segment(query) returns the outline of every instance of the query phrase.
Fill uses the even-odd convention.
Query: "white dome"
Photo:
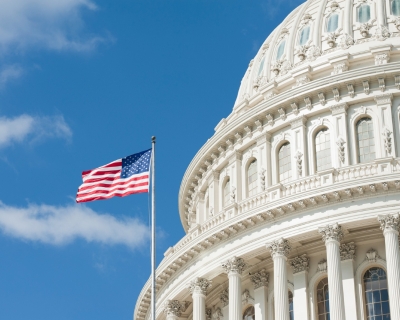
[[[157,271],[157,320],[176,320],[180,318],[191,320],[289,320],[289,305],[294,319],[313,320],[325,318],[326,304],[322,290],[329,289],[330,320],[372,319],[371,312],[380,312],[378,319],[400,319],[400,252],[399,248],[400,208],[400,20],[400,0],[346,0],[340,1],[310,0],[294,10],[268,37],[245,73],[232,113],[218,123],[214,134],[196,154],[183,177],[179,194],[179,213],[187,235],[168,250]],[[380,273],[391,285],[378,294],[387,297],[376,307],[365,283],[372,271]],[[149,280],[139,296],[134,313],[134,320],[149,320],[150,286]]]

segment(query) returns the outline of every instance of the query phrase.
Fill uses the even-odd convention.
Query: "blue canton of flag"
[[[139,174],[144,172],[149,171],[151,156],[151,149],[145,151],[122,158],[122,165],[121,178],[128,178],[132,176],[132,175]]]

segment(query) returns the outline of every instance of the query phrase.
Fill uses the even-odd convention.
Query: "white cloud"
[[[24,72],[21,66],[14,64],[12,65],[8,65],[4,66],[0,72],[0,89],[5,87],[4,86],[11,80],[13,80],[17,79],[22,76],[23,72]]]
[[[0,117],[0,148],[5,147],[15,142],[20,142],[28,140],[31,142],[37,142],[47,138],[63,138],[69,140],[72,136],[72,131],[61,115],[49,117],[34,117],[25,114],[20,116],[12,118]]]
[[[115,245],[120,244],[125,245],[131,248],[136,248],[146,243],[149,238],[148,227],[138,220],[126,217],[118,219],[108,214],[99,214],[84,205],[72,204],[74,205],[60,206],[40,205],[30,204],[26,207],[18,207],[8,206],[0,201],[0,230],[6,235],[26,241],[31,241],[40,242],[53,245],[62,245],[70,243],[77,239],[83,239],[89,242],[95,242],[108,245]]]
[[[100,43],[107,40],[101,37],[85,34],[84,27],[83,14],[88,12],[97,10],[97,5],[92,1],[86,0],[3,0],[0,3],[0,53],[6,53],[12,50],[25,50],[31,47],[38,47],[54,50],[89,51],[93,49]]]

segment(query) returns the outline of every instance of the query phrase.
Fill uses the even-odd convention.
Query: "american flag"
[[[116,196],[123,197],[131,194],[149,192],[149,183],[150,167],[152,148],[112,162],[92,170],[82,172],[82,176],[83,184],[79,187],[76,198],[77,203],[106,199]]]

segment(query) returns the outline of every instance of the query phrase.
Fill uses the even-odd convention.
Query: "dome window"
[[[370,6],[367,4],[362,4],[357,10],[357,16],[358,22],[363,23],[365,23],[369,21],[371,17],[370,10]]]
[[[321,130],[316,134],[315,139],[315,145],[316,153],[315,151],[316,162],[316,166],[317,172],[323,170],[328,169],[332,167],[331,160],[330,134],[329,130],[325,128]]]
[[[248,307],[245,311],[243,315],[243,320],[254,320],[255,318],[255,310],[254,306],[249,306],[251,307]]]
[[[317,318],[322,320],[326,320],[330,319],[329,300],[328,278],[324,278],[318,283],[317,290],[317,304],[318,316]]]
[[[264,57],[261,62],[259,68],[258,72],[258,76],[260,76],[262,74],[264,66],[265,61],[265,57]]]
[[[288,142],[284,144],[283,144],[279,150],[278,158],[279,160],[279,182],[283,183],[291,180],[292,175],[291,164],[291,156],[290,143]]]
[[[223,198],[224,202],[223,205],[226,206],[229,204],[230,204],[230,180],[228,179],[225,184],[223,189],[223,193],[224,197]]]
[[[367,319],[390,319],[389,301],[388,292],[388,287],[386,273],[382,268],[377,267],[373,267],[368,269],[363,278],[364,286],[364,290],[366,306],[367,314]]]
[[[371,118],[362,118],[357,122],[356,127],[358,147],[358,162],[361,163],[371,162],[371,161],[375,160],[375,141],[374,136],[373,123]]]
[[[306,44],[309,39],[310,31],[310,26],[305,26],[300,32],[299,41],[299,45],[303,46],[304,45]]]
[[[330,33],[333,32],[335,32],[338,28],[338,21],[339,15],[335,13],[330,15],[327,22],[326,31]]]
[[[400,16],[400,0],[392,0],[391,5],[391,10],[393,15],[396,16]]]
[[[257,175],[258,177],[257,170],[257,160],[254,159],[250,164],[248,168],[247,174],[248,182],[248,196],[250,197],[256,194],[257,194]]]
[[[278,47],[276,56],[276,60],[279,60],[283,55],[285,47],[286,40],[285,39],[281,41]]]

